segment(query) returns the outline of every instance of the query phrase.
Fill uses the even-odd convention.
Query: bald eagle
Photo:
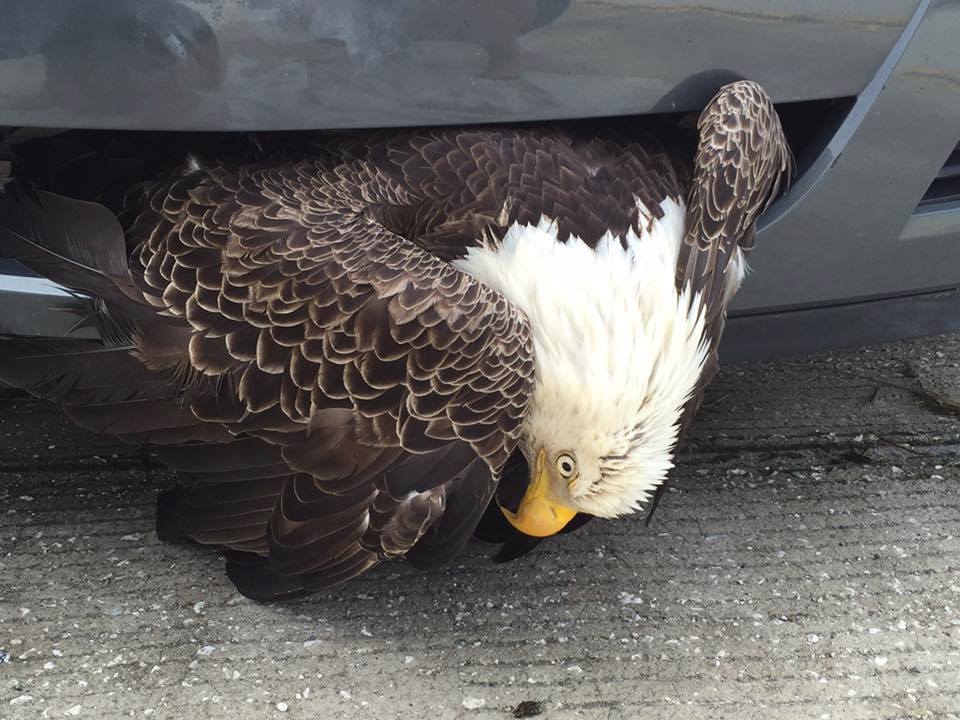
[[[485,533],[497,519],[519,538],[545,538],[593,517],[610,519],[650,507],[668,475],[674,451],[717,368],[717,349],[728,304],[742,282],[756,220],[789,179],[793,160],[772,102],[757,84],[743,80],[723,87],[700,114],[694,162],[652,138],[624,138],[614,132],[582,138],[556,128],[447,129],[350,135],[325,139],[296,154],[197,162],[129,188],[116,210],[12,182],[0,199],[0,250],[85,299],[100,339],[4,339],[0,344],[0,379],[59,403],[72,420],[86,427],[151,445],[176,472],[178,486],[160,497],[157,529],[163,539],[186,539],[227,548],[227,572],[243,594],[262,599],[284,597],[345,581],[387,558],[405,557],[418,567],[434,567],[453,559],[478,527]]]

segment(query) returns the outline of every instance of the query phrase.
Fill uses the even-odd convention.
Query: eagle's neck
[[[699,297],[694,299],[675,290],[676,265],[683,234],[684,207],[668,199],[661,205],[663,216],[639,236],[632,231],[622,240],[607,234],[593,249],[575,237],[561,243],[549,218],[536,225],[514,225],[499,244],[472,248],[456,265],[501,293],[528,315],[534,343],[536,382],[524,429],[525,437],[554,444],[557,450],[577,450],[581,458],[596,458],[596,468],[586,468],[582,502],[606,503],[589,509],[599,515],[616,515],[631,511],[663,479],[670,466],[682,409],[695,387],[704,363],[703,314]]]
[[[469,248],[465,256],[453,262],[456,266],[502,294],[529,317],[539,367],[556,355],[587,356],[601,365],[591,370],[603,369],[617,377],[633,374],[633,365],[623,365],[630,355],[621,344],[652,330],[658,319],[668,320],[677,310],[676,268],[683,236],[684,206],[668,198],[661,203],[662,217],[654,221],[638,235],[632,230],[622,239],[607,232],[592,248],[574,236],[564,242],[558,241],[555,222],[544,216],[537,225],[512,225],[499,243],[489,243]],[[609,351],[606,358],[588,348]]]

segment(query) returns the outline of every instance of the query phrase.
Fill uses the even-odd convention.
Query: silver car
[[[789,192],[763,217],[751,277],[738,296],[724,345],[723,359],[762,358],[960,328],[960,3],[943,0],[709,0],[700,3],[569,0],[421,0],[399,3],[347,0],[155,0],[145,4],[118,0],[5,0],[0,35],[0,153],[42,148],[55,154],[68,137],[71,149],[129,136],[134,146],[175,153],[181,145],[209,145],[234,132],[567,120],[620,116],[619,122],[674,122],[699,109],[720,86],[738,77],[759,81],[776,101],[798,161],[799,175]],[[0,259],[0,334],[60,334],[71,329],[70,295]],[[41,128],[79,129],[85,132],[59,133]]]

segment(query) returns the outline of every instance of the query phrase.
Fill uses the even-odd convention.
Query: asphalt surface
[[[960,413],[960,335],[778,363],[727,366],[711,389],[691,448],[682,453],[672,488],[650,527],[637,520],[595,522],[508,566],[490,564],[493,547],[475,543],[447,570],[422,575],[399,563],[388,564],[331,592],[287,604],[258,605],[238,595],[224,575],[218,552],[159,544],[153,533],[153,497],[171,478],[147,452],[71,428],[50,406],[23,399],[0,399],[0,718],[502,718],[522,715],[552,718],[960,718]]]

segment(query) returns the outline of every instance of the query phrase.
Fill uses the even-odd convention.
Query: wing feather
[[[752,81],[739,81],[722,87],[699,116],[698,128],[700,135],[692,182],[687,199],[684,239],[678,259],[677,288],[689,287],[701,299],[707,315],[707,336],[709,340],[709,354],[695,392],[685,407],[681,423],[681,439],[688,434],[706,388],[719,370],[718,348],[725,322],[727,306],[738,288],[740,278],[733,274],[743,269],[737,267],[753,247],[756,220],[789,184],[794,170],[793,158],[774,105],[762,87]],[[658,488],[649,510],[648,523],[665,490],[665,483]]]

